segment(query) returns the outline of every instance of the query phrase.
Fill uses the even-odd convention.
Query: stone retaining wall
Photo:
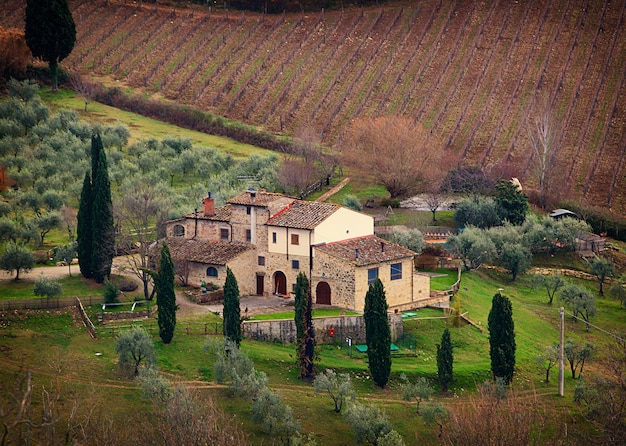
[[[214,291],[201,292],[195,291],[194,292],[186,291],[185,292],[187,299],[198,304],[210,304],[215,303],[222,302],[224,297],[224,293],[223,289],[219,289]]]
[[[334,317],[314,318],[313,323],[315,331],[315,339],[318,344],[345,343],[347,337],[352,338],[353,344],[365,344],[365,325],[363,316],[338,316]],[[269,321],[245,321],[242,325],[242,333],[244,337],[269,342],[296,343],[296,330],[294,320],[271,320]],[[401,314],[389,314],[389,319],[392,343],[403,337],[403,328]]]
[[[98,319],[102,322],[110,321],[114,320],[133,319],[144,319],[150,317],[150,310],[146,309],[136,311],[112,312],[104,313],[100,312],[98,315]],[[104,315],[104,321],[102,319]]]

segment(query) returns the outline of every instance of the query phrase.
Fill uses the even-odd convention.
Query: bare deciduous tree
[[[301,195],[310,186],[319,181],[328,183],[338,165],[338,159],[330,150],[322,146],[320,136],[316,130],[309,126],[305,126],[296,131],[294,137],[293,152],[285,155],[279,171],[279,179],[281,186],[285,188],[287,192],[297,196]]]
[[[157,214],[167,208],[161,186],[152,184],[145,178],[136,178],[122,186],[120,199],[116,201],[115,212],[119,232],[118,237],[120,249],[126,254],[125,261],[120,266],[120,270],[129,272],[138,278],[143,284],[144,299],[149,300],[152,296],[150,290],[151,277],[149,273],[149,246],[156,238],[155,220],[157,220]]]
[[[539,205],[544,209],[546,205],[546,196],[550,186],[552,179],[556,177],[555,170],[557,161],[556,156],[555,139],[556,133],[553,115],[546,100],[540,103],[542,103],[528,120],[527,125],[532,152],[531,160],[533,173],[538,183],[539,195]]]
[[[340,148],[345,164],[371,176],[388,190],[392,198],[404,196],[423,190],[432,177],[439,175],[439,162],[443,154],[443,145],[433,142],[433,138],[427,138],[425,130],[410,119],[396,116],[389,116],[373,119],[357,119],[349,128]]]
[[[80,74],[75,72],[70,75],[70,82],[72,87],[74,91],[80,95],[83,99],[84,103],[84,110],[86,113],[88,105],[92,100],[95,94],[95,88],[93,84]]]

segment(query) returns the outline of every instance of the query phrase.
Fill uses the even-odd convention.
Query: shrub
[[[46,298],[50,298],[55,297],[61,295],[62,291],[62,286],[57,282],[47,278],[43,276],[39,276],[35,281],[34,288],[34,294],[37,296],[45,296]]]
[[[400,206],[400,200],[396,198],[390,198],[386,197],[381,199],[380,204],[382,206],[386,207],[390,206],[393,208],[399,208]]]
[[[107,304],[120,302],[118,298],[120,290],[118,286],[112,282],[107,280],[104,285],[103,293],[104,299]]]
[[[362,210],[362,206],[360,202],[356,196],[352,195],[348,195],[344,197],[344,199],[342,205],[347,208],[357,211],[361,211]]]
[[[134,291],[138,288],[138,284],[134,281],[130,279],[123,278],[123,279],[118,280],[117,285],[120,291],[125,292],[130,292]]]

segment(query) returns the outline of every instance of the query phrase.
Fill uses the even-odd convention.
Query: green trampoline
[[[367,345],[355,345],[355,347],[358,351],[362,353],[366,353],[368,349]],[[390,346],[390,350],[393,351],[398,351],[399,349],[395,344],[391,343]]]

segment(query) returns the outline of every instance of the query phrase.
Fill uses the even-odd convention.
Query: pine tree
[[[92,261],[92,220],[93,194],[90,174],[86,172],[81,193],[78,213],[77,216],[77,253],[81,275],[85,278],[93,278]]]
[[[57,91],[58,69],[58,63],[70,54],[74,46],[76,38],[76,28],[67,0],[27,0],[25,19],[25,35],[27,44],[34,57],[40,58],[49,64],[52,80],[52,90]]]
[[[176,312],[177,308],[174,287],[174,267],[170,252],[166,243],[162,243],[161,256],[159,270],[157,274],[155,283],[157,298],[159,334],[164,344],[169,344],[173,338],[176,322]]]
[[[309,379],[313,378],[313,365],[315,340],[314,335],[314,330],[312,322],[312,300],[310,295],[309,282],[305,274],[302,271],[298,274],[295,291],[295,318],[297,345],[297,354],[300,370],[300,378]]]
[[[514,328],[514,324],[512,316],[512,305],[508,298],[498,293],[492,298],[492,306],[488,318],[488,326],[490,337],[490,347],[491,367],[494,378],[503,378],[507,384],[511,382],[514,373],[515,365],[515,352],[516,348]]]
[[[224,305],[223,316],[224,320],[223,327],[224,336],[234,342],[239,346],[242,338],[241,331],[240,300],[239,290],[236,278],[228,266],[227,268],[226,280],[224,286]]]
[[[453,349],[449,330],[447,327],[443,332],[440,345],[437,345],[437,359],[438,377],[441,388],[442,391],[447,392],[449,384],[453,381]]]
[[[384,388],[389,378],[391,367],[391,356],[390,352],[391,338],[390,330],[387,312],[388,308],[384,288],[380,279],[376,279],[374,283],[370,285],[365,298],[365,303],[364,316],[366,332],[366,341],[370,372],[374,381],[379,387]]]
[[[92,235],[92,266],[93,276],[98,283],[102,283],[104,279],[109,277],[111,272],[112,262],[115,252],[115,239],[113,213],[109,178],[106,157],[104,150],[100,150],[99,159],[99,165],[93,185]]]

